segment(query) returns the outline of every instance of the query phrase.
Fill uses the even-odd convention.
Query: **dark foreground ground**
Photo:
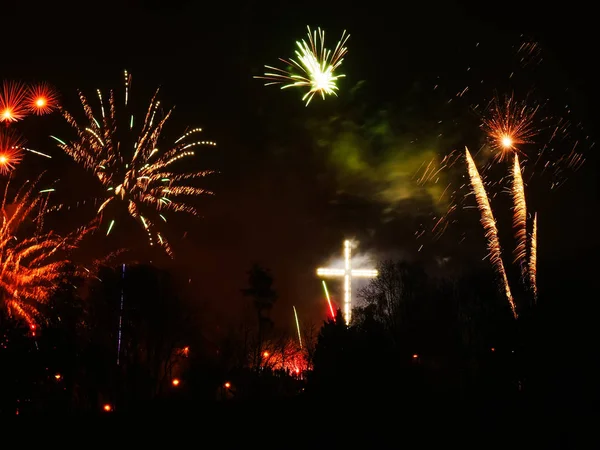
[[[69,416],[21,417],[2,422],[3,432],[13,431],[33,445],[35,439],[41,439],[45,446],[55,442],[68,447],[152,448],[193,446],[199,448],[265,449],[310,448],[360,448],[373,449],[396,448],[525,448],[530,449],[597,448],[598,415],[592,400],[564,398],[560,401],[532,399],[523,395],[512,398],[496,399],[473,398],[467,399],[427,397],[391,401],[383,397],[359,401],[318,401],[307,398],[264,401],[227,402],[204,405],[181,402],[177,404],[152,407],[126,414],[116,412],[91,416],[74,414]]]

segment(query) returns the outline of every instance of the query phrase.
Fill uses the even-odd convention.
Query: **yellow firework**
[[[350,36],[344,31],[334,50],[325,48],[325,31],[319,28],[312,33],[308,26],[308,40],[297,41],[296,59],[279,59],[289,67],[282,69],[270,66],[264,66],[267,70],[264,75],[255,77],[267,80],[266,86],[282,84],[281,89],[296,87],[309,88],[303,98],[307,106],[317,92],[324,99],[326,95],[337,95],[337,81],[346,75],[335,73],[342,63],[347,51],[346,43]]]
[[[36,183],[26,183],[13,198],[8,198],[8,182],[2,198],[0,236],[0,305],[10,317],[21,319],[33,328],[42,317],[41,308],[48,303],[63,277],[63,270],[69,262],[64,252],[73,249],[89,229],[82,228],[64,238],[52,232],[44,233],[40,231],[40,224],[46,209],[46,201],[37,193]],[[34,231],[27,234],[26,225],[32,225]]]
[[[525,273],[527,266],[526,262],[527,244],[527,234],[526,230],[527,218],[526,204],[524,187],[518,155],[514,154],[512,191],[514,207],[513,216],[513,227],[515,231],[515,236],[517,243],[514,252],[514,262],[519,264],[523,277]]]
[[[511,95],[503,100],[496,98],[491,102],[489,110],[489,115],[483,122],[482,127],[486,132],[493,149],[497,151],[496,158],[500,161],[506,158],[508,154],[520,152],[519,145],[532,142],[532,138],[536,135],[538,131],[534,125],[534,118],[538,109],[537,107],[531,107],[525,103],[516,102]]]
[[[93,173],[106,190],[106,195],[98,210],[98,214],[105,212],[110,204],[120,204],[126,207],[128,214],[137,221],[147,233],[150,244],[158,243],[171,256],[171,248],[165,236],[160,233],[157,222],[167,222],[166,213],[171,212],[185,212],[196,216],[197,210],[184,200],[188,197],[212,193],[202,188],[185,185],[190,180],[203,177],[214,172],[209,170],[199,171],[177,172],[172,169],[174,163],[194,155],[194,148],[200,146],[216,146],[214,142],[191,139],[203,130],[197,128],[189,130],[164,150],[158,149],[164,144],[161,139],[164,126],[171,115],[172,109],[163,114],[156,91],[142,120],[138,122],[128,108],[131,86],[131,76],[125,71],[124,109],[118,112],[116,95],[111,89],[106,102],[101,92],[97,90],[99,115],[85,95],[79,94],[85,115],[85,123],[80,123],[66,110],[62,114],[77,133],[77,139],[68,143],[53,136],[58,142],[61,149],[88,170]],[[116,223],[115,217],[111,215],[107,227],[107,236],[112,231]]]
[[[481,215],[481,222],[484,228],[491,263],[500,277],[503,288],[515,319],[518,317],[513,297],[510,288],[501,255],[501,250],[496,223],[489,200],[478,170],[474,162],[468,149],[466,147],[466,157],[470,181]]]

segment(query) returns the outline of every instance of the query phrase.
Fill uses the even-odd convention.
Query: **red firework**
[[[19,82],[7,82],[5,81],[0,92],[0,122],[7,122],[5,123],[15,122],[24,118],[28,114],[26,103],[26,94],[27,92],[25,86]]]
[[[6,175],[18,165],[22,159],[23,151],[22,149],[23,141],[19,136],[14,133],[9,132],[5,130],[0,130],[0,174]]]
[[[29,88],[26,97],[25,104],[30,112],[37,115],[42,115],[50,113],[56,109],[58,105],[58,96],[55,90],[47,83],[40,83]]]

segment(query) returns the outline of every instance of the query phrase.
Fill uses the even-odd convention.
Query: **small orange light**
[[[265,351],[263,354],[264,359],[265,358],[269,357],[269,352]]]
[[[300,369],[296,368],[295,371],[298,375],[300,373]]]
[[[172,385],[174,386],[178,386],[180,384],[180,380],[176,378],[172,380]]]
[[[491,347],[491,351],[494,352],[495,352],[495,348],[493,347]]]
[[[417,359],[418,358],[418,354],[414,354],[412,355],[413,359]]]
[[[230,382],[226,382],[224,385],[225,388],[229,389],[231,386]]]
[[[60,380],[62,377],[61,375],[57,373],[56,375],[55,373],[55,378],[56,380]]]
[[[112,410],[112,406],[110,404],[106,404],[103,406],[103,410],[107,412],[113,411]]]

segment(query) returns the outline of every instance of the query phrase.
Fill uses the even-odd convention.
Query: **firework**
[[[513,227],[515,231],[515,236],[517,243],[514,252],[514,262],[519,264],[521,269],[522,275],[525,276],[526,266],[527,238],[526,225],[527,221],[526,212],[526,204],[524,187],[518,155],[514,155],[512,192],[514,205],[513,222]]]
[[[27,92],[24,85],[19,82],[15,82],[5,81],[0,92],[0,122],[4,122],[8,123],[18,121],[24,118],[27,114],[27,109],[25,101]]]
[[[5,175],[12,171],[15,167],[22,159],[23,149],[22,145],[23,141],[19,136],[12,132],[7,130],[0,130],[0,174]]]
[[[47,84],[45,83],[41,83],[28,89],[25,102],[26,106],[32,114],[42,115],[50,113],[58,107],[58,97],[56,91]]]
[[[533,222],[533,227],[532,231],[530,248],[529,269],[529,275],[531,287],[533,293],[534,301],[535,303],[537,300],[537,267],[537,214],[535,212]]]
[[[478,207],[481,213],[481,222],[484,228],[488,246],[490,261],[500,277],[508,301],[515,319],[518,317],[501,255],[501,250],[496,223],[487,194],[479,173],[468,149],[466,147],[466,157],[471,185],[477,201]]]
[[[151,100],[143,120],[138,123],[129,110],[119,111],[114,91],[109,92],[108,103],[104,101],[101,91],[97,91],[99,103],[100,115],[95,113],[91,103],[83,94],[79,95],[86,119],[85,125],[81,125],[70,113],[63,111],[63,115],[71,126],[76,130],[78,138],[68,143],[53,136],[61,149],[89,171],[93,173],[106,190],[106,195],[102,200],[97,212],[101,215],[108,215],[108,206],[116,204],[124,205],[127,211],[145,230],[151,246],[157,242],[169,255],[173,255],[168,241],[158,230],[157,222],[166,222],[166,212],[185,212],[196,216],[197,210],[185,202],[182,198],[213,193],[204,189],[185,185],[186,181],[203,177],[214,172],[209,170],[179,173],[172,171],[172,165],[176,162],[194,155],[194,148],[200,146],[216,146],[212,141],[189,141],[202,130],[198,128],[189,130],[164,151],[158,149],[164,127],[172,112],[161,113],[158,89]],[[126,73],[124,98],[126,104],[131,94],[131,76]],[[113,230],[117,222],[115,216],[109,216],[107,235]]]
[[[330,297],[325,280],[322,280],[322,283],[326,297],[330,311],[332,317],[335,321],[335,315],[331,301]]]
[[[533,108],[525,103],[516,103],[511,95],[502,101],[495,97],[491,103],[489,113],[489,117],[483,121],[483,127],[487,134],[493,149],[497,151],[496,158],[500,161],[506,158],[508,154],[520,152],[518,146],[522,144],[531,143],[531,139],[537,134],[533,121],[538,107]]]
[[[325,95],[337,95],[337,81],[346,75],[334,73],[342,63],[347,50],[346,43],[350,36],[344,31],[334,50],[325,48],[325,31],[319,28],[312,33],[308,26],[308,40],[297,41],[296,59],[279,59],[289,67],[288,69],[281,69],[270,66],[264,66],[268,70],[264,75],[255,77],[269,81],[264,86],[282,84],[281,89],[294,87],[309,88],[302,99],[308,105],[315,94],[319,93],[324,100]]]
[[[39,233],[39,223],[44,213],[46,201],[35,192],[37,183],[26,183],[9,202],[7,183],[1,205],[2,221],[0,228],[0,305],[10,316],[23,320],[31,327],[35,327],[42,315],[40,309],[49,302],[56,288],[63,278],[63,269],[69,263],[59,255],[59,251],[67,251],[74,248],[86,233],[86,229],[81,229],[66,237],[61,237],[54,233]],[[19,236],[30,219],[36,224],[36,233],[29,236]]]
[[[293,306],[294,313],[297,330],[298,335],[299,343],[300,348],[302,348],[302,343],[301,334],[298,316],[297,313],[295,306]]]

